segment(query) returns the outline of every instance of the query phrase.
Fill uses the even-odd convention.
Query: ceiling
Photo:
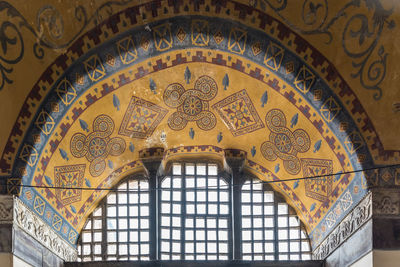
[[[0,174],[10,190],[22,179],[23,184],[45,188],[23,188],[19,197],[70,243],[74,244],[86,218],[104,195],[105,191],[81,190],[58,190],[45,187],[73,187],[108,188],[127,175],[145,171],[141,159],[162,156],[164,167],[170,162],[188,157],[210,159],[223,164],[228,158],[245,158],[245,170],[265,181],[291,180],[271,184],[294,208],[305,225],[315,247],[343,217],[364,196],[370,183],[387,185],[400,183],[399,171],[391,168],[383,181],[372,181],[362,173],[345,173],[356,170],[399,163],[400,143],[394,130],[400,127],[400,92],[397,88],[399,51],[394,45],[397,40],[399,7],[390,1],[377,0],[328,2],[323,0],[285,1],[252,0],[248,1],[211,0],[149,1],[47,1],[34,1],[28,6],[22,1],[0,2],[0,109],[2,125],[0,129]],[[327,174],[335,174],[324,179],[300,180],[296,178]]]

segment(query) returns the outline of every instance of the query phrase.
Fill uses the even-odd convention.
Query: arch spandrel
[[[68,174],[76,175],[78,181],[74,184],[90,187],[107,186],[106,179],[119,180],[123,175],[111,175],[117,170],[139,159],[138,150],[154,147],[162,147],[171,154],[178,148],[207,150],[233,148],[246,151],[248,160],[246,167],[253,170],[262,180],[294,178],[317,175],[320,170],[327,174],[350,171],[372,163],[372,159],[367,148],[371,141],[366,141],[358,129],[362,123],[361,116],[348,111],[353,103],[348,101],[351,90],[342,80],[338,90],[321,70],[312,68],[314,60],[295,53],[297,44],[288,44],[289,39],[298,40],[297,34],[289,34],[288,39],[278,40],[274,34],[269,34],[229,20],[197,16],[192,18],[180,17],[151,22],[149,31],[137,26],[96,47],[93,37],[85,37],[66,53],[67,57],[73,55],[74,61],[69,60],[66,69],[58,77],[53,73],[54,82],[47,98],[32,109],[37,111],[31,120],[30,129],[18,151],[16,161],[12,166],[15,176],[23,176],[23,183],[31,185],[53,185],[68,181]],[[314,229],[320,233],[316,243],[366,191],[365,183],[362,176],[337,175],[328,179],[330,186],[323,195],[313,189],[321,185],[293,181],[280,185],[279,189],[300,213],[313,238]],[[54,214],[60,214],[69,228],[64,236],[74,243],[74,238],[69,238],[68,231],[78,231],[88,207],[84,202],[93,196],[84,191],[65,198],[53,189],[23,189],[21,197],[51,224]],[[7,166],[10,160],[3,155],[2,166]],[[168,101],[167,89],[175,94]],[[37,204],[45,199],[45,208]],[[346,202],[346,209],[336,207]],[[219,28],[222,22],[227,28]],[[334,217],[326,217],[334,211]]]

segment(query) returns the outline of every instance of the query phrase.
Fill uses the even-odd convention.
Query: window
[[[78,246],[78,253],[83,261],[120,260],[149,260],[149,249],[150,245],[149,236],[149,185],[147,179],[136,177],[126,180],[117,186],[115,192],[110,192],[102,203],[93,213],[89,218],[81,233],[81,245]]]
[[[243,260],[311,260],[309,242],[298,218],[293,211],[272,189],[258,181],[248,180],[242,185],[241,196],[242,250]]]
[[[160,259],[165,260],[176,260],[180,259],[191,260],[228,260],[229,249],[228,248],[230,240],[229,236],[230,222],[230,191],[229,182],[218,176],[216,164],[201,164],[185,163],[183,164],[174,164],[172,168],[172,176],[167,176],[161,181],[160,214],[161,222],[160,233]]]
[[[257,180],[234,177],[219,174],[217,164],[209,163],[174,163],[168,176],[146,178],[139,176],[129,177],[116,186],[115,190],[111,190],[95,211],[89,217],[81,233],[78,247],[79,261],[131,260],[135,261],[158,260],[232,260],[234,247],[240,250],[240,254],[235,254],[235,260],[265,261],[272,260],[311,260],[311,255],[309,242],[305,229],[292,208],[285,203],[284,199],[267,185]],[[234,190],[239,190],[237,200],[233,201],[232,197]],[[233,178],[243,182],[233,183]]]

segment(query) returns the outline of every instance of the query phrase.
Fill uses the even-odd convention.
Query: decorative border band
[[[32,211],[18,198],[14,196],[14,224],[19,227],[34,238],[40,243],[62,259],[66,261],[77,261],[77,250],[70,245],[62,238],[47,224]]]
[[[320,246],[313,251],[313,260],[322,260],[331,254],[334,250],[340,246],[354,233],[363,226],[366,222],[372,218],[372,194],[370,191],[365,197],[342,221],[327,237],[321,244]]]

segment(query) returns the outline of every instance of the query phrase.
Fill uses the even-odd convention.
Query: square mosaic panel
[[[259,129],[264,128],[264,125],[258,114],[245,89],[242,90],[223,99],[212,106],[217,112],[226,125],[234,136],[238,136],[252,132]]]
[[[81,188],[83,181],[85,169],[85,164],[81,164],[77,165],[73,165],[54,167],[55,179],[55,187],[66,188],[64,189],[56,189],[56,197],[63,205],[67,205],[81,200],[82,190],[74,188]]]
[[[324,176],[319,178],[309,179],[304,180],[305,182],[305,188],[306,196],[324,202],[328,200],[332,192],[333,180],[333,176],[325,176],[333,173],[333,165],[332,160],[322,159],[301,159],[301,163],[303,171],[304,177]]]
[[[143,139],[151,136],[155,129],[165,116],[169,112],[165,109],[155,104],[140,98],[133,96],[130,102],[126,111],[122,122],[118,134],[135,138],[141,138]]]

